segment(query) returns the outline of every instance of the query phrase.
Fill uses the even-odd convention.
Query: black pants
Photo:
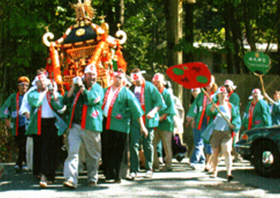
[[[16,164],[17,165],[21,168],[20,169],[22,168],[22,164],[23,162],[26,163],[26,146],[27,136],[25,135],[26,129],[25,131],[25,126],[22,126],[18,128],[18,136],[15,136],[15,139],[17,143],[18,149],[18,156]]]
[[[127,141],[128,134],[112,130],[106,130],[106,123],[107,119],[104,119],[104,121],[103,126],[104,126],[102,134],[102,161],[104,173],[106,179],[113,179],[117,180],[121,179],[120,173],[121,165],[123,158],[125,150],[125,146]]]
[[[53,181],[55,177],[56,154],[58,149],[58,142],[57,129],[54,124],[56,119],[52,118],[46,119],[42,118],[41,123],[41,135],[34,135],[33,138],[34,143],[33,162],[33,174],[36,175],[40,174],[40,173],[44,175],[49,179],[47,180]]]

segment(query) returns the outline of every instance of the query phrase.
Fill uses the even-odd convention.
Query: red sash
[[[16,101],[16,110],[17,114],[16,121],[16,136],[18,136],[18,132],[19,120],[19,92],[17,92]]]
[[[86,124],[87,108],[88,106],[84,104],[83,105],[82,113],[81,124],[81,129],[85,129]],[[70,121],[69,128],[73,127],[72,126],[72,121],[74,116],[74,112],[76,107],[76,104],[80,96],[81,92],[80,89],[77,93],[77,94],[74,100],[73,108]],[[92,85],[89,89],[88,87],[88,91],[90,91],[92,87]]]
[[[202,123],[204,115],[207,105],[207,97],[204,93],[203,103],[203,107],[200,119],[198,126],[198,128],[196,129],[200,130],[201,128]]]
[[[120,86],[115,93],[111,101],[108,112],[107,118],[106,129],[108,130],[110,129],[111,117],[112,112],[115,101],[118,95],[121,90],[122,86]],[[112,88],[112,85],[111,87],[107,89],[105,96],[103,105],[102,106],[102,110],[103,110],[107,102],[108,97],[109,93]]]
[[[229,102],[231,94],[235,92],[233,91],[231,91],[228,95],[226,99],[227,102]]]
[[[164,86],[158,91],[162,94],[163,93],[165,86]]]
[[[248,117],[249,115],[248,126],[248,130],[250,130],[252,126],[253,120],[253,115],[254,109],[258,101],[257,100],[255,104],[254,105],[254,101],[252,101],[249,109],[249,113]]]
[[[42,109],[42,105],[40,105],[37,109],[37,126],[38,130],[37,135],[41,135],[41,119]],[[38,93],[40,93],[40,90],[38,90]]]
[[[146,111],[145,106],[145,92],[144,94],[145,90],[145,80],[143,80],[143,82],[141,86],[140,102],[141,107],[144,112],[143,117],[142,115],[144,126],[145,124],[145,115]]]

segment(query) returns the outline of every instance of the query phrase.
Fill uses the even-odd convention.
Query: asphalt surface
[[[233,163],[233,174],[235,177],[232,182],[227,182],[224,161],[219,162],[219,173],[217,178],[210,178],[208,173],[198,170],[193,170],[188,166],[187,159],[185,159],[180,163],[173,160],[173,172],[154,172],[153,178],[144,178],[145,171],[141,171],[138,175],[135,181],[123,180],[121,184],[106,184],[102,173],[99,174],[99,179],[98,186],[94,187],[88,187],[86,174],[79,175],[79,184],[77,189],[68,189],[62,186],[64,179],[61,171],[57,171],[55,182],[44,189],[40,189],[38,179],[32,175],[31,171],[23,171],[19,173],[15,173],[13,169],[14,163],[4,164],[4,172],[0,182],[0,198],[48,198],[52,197],[56,198],[99,197],[161,197],[165,198],[174,197],[247,197],[280,197],[280,178],[266,178],[258,176],[249,162],[244,160],[240,163]]]

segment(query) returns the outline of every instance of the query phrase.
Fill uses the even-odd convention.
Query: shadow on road
[[[227,176],[225,170],[219,172],[218,177],[214,179],[209,177],[209,174],[200,171],[192,170],[184,163],[179,163],[174,165],[173,172],[165,173],[159,172],[155,172],[153,178],[145,178],[140,176],[134,181],[123,180],[122,184],[106,184],[104,178],[100,177],[98,187],[87,187],[87,176],[83,175],[79,176],[79,183],[78,188],[74,190],[76,192],[97,191],[103,191],[111,188],[117,188],[126,191],[141,191],[141,189],[147,189],[153,191],[173,192],[174,191],[178,192],[192,189],[195,190],[217,190],[227,192],[234,192],[249,191],[258,189],[262,189],[267,193],[275,194],[280,193],[280,178],[267,178],[257,175],[252,168],[245,167],[234,164],[234,168],[237,168],[233,171],[234,179],[231,183],[226,181]],[[39,180],[33,175],[31,171],[25,172],[15,173],[13,169],[13,165],[5,165],[3,177],[0,180],[0,191],[14,191],[25,190],[40,191],[39,184]],[[64,191],[71,191],[71,189],[64,188],[62,184],[64,180],[61,170],[57,175],[54,183],[48,186],[47,190]],[[224,169],[223,165],[219,166]]]

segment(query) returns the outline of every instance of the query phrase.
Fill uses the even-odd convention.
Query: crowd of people
[[[140,69],[136,68],[130,72],[130,79],[133,85],[129,84],[125,72],[120,69],[114,72],[112,85],[103,89],[97,82],[97,72],[95,66],[85,66],[84,77],[74,77],[72,86],[62,97],[58,91],[56,84],[53,80],[48,78],[48,73],[42,68],[37,70],[37,75],[29,87],[30,82],[27,76],[18,77],[18,92],[11,94],[0,109],[0,118],[5,119],[5,124],[10,130],[18,145],[18,158],[14,168],[17,173],[23,170],[32,170],[34,175],[38,177],[40,187],[45,188],[54,181],[57,163],[61,160],[64,165],[63,172],[65,179],[63,186],[70,188],[77,188],[79,175],[82,165],[86,168],[89,186],[96,186],[98,181],[98,171],[102,169],[106,182],[121,183],[122,177],[134,181],[140,169],[139,164],[139,157],[147,170],[145,177],[152,177],[155,170],[165,171],[172,171],[172,158],[176,157],[179,162],[186,156],[187,149],[183,143],[183,135],[184,109],[179,99],[173,94],[170,84],[166,83],[163,73],[156,73],[153,77],[151,82],[145,80]],[[232,170],[232,154],[238,160],[238,155],[234,150],[234,144],[238,139],[241,126],[247,129],[276,125],[280,124],[280,92],[275,92],[273,101],[267,94],[263,95],[268,102],[264,101],[260,89],[254,89],[242,119],[240,115],[240,100],[235,91],[236,87],[231,80],[226,80],[223,86],[218,87],[213,76],[210,84],[204,88],[196,88],[191,90],[193,97],[186,118],[186,126],[191,125],[193,131],[194,147],[190,160],[190,168],[211,172],[211,177],[217,177],[219,156],[224,155],[229,182],[233,179]],[[61,147],[66,147],[67,157],[58,156]],[[165,160],[161,160],[163,150]],[[160,162],[164,164],[160,170]]]

